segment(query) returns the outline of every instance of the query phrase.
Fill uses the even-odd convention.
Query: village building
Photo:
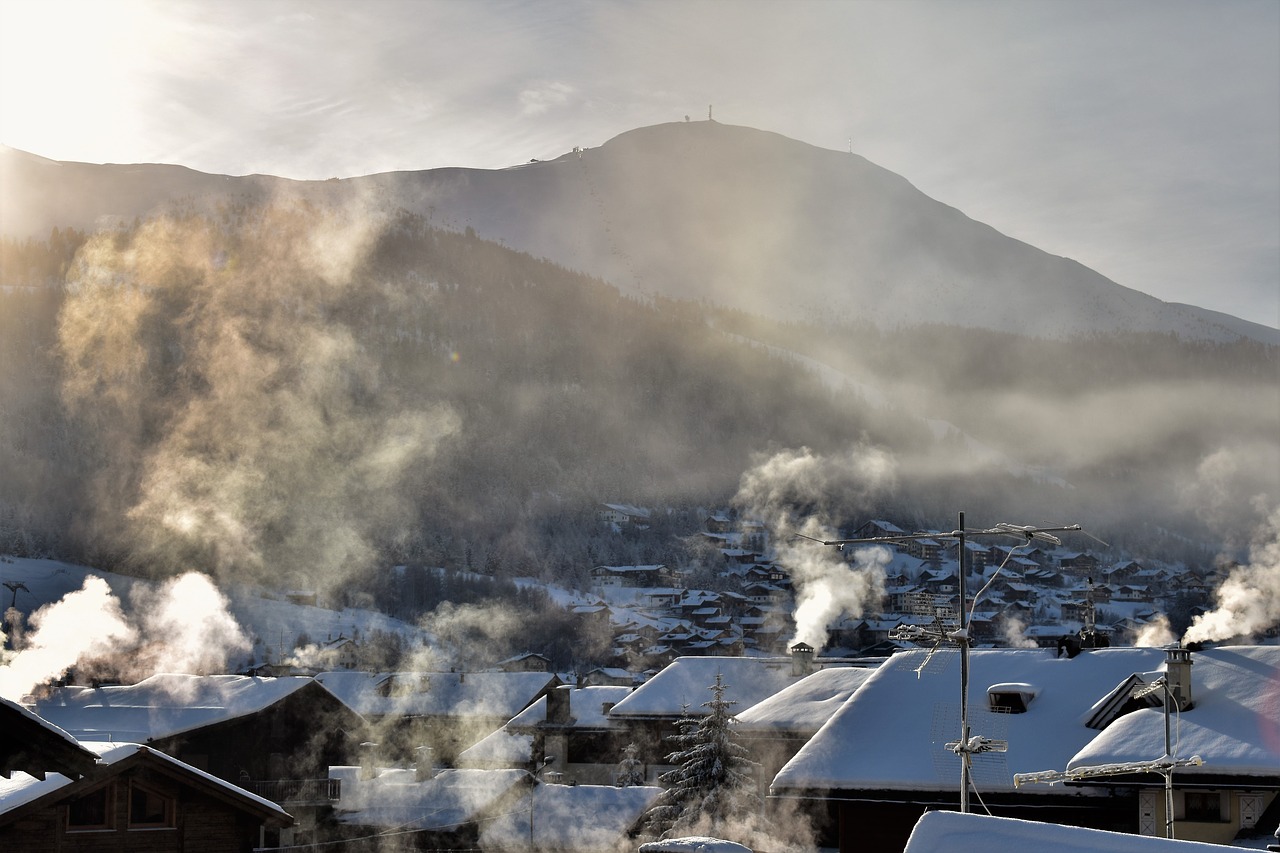
[[[343,671],[318,674],[315,679],[351,710],[368,720],[374,731],[383,761],[412,760],[420,747],[430,748],[437,762],[449,767],[460,752],[500,728],[510,719],[562,682],[556,674],[543,672],[420,672],[376,673]]]
[[[1070,785],[1014,785],[1014,775],[1120,760],[1154,760],[1164,755],[1163,714],[1127,700],[1131,686],[1151,683],[1166,665],[1166,653],[1161,649],[1103,648],[1062,655],[1050,649],[980,649],[970,652],[970,734],[1001,744],[1002,750],[973,755],[972,784],[992,814],[1137,834],[1150,826],[1151,797],[1141,794],[1141,780],[1081,780]],[[926,806],[955,809],[959,802],[960,758],[942,744],[959,736],[958,651],[899,652],[883,664],[774,778],[771,795],[801,801],[826,827],[821,844],[845,851],[900,851]],[[1196,837],[1217,795],[1216,831],[1224,835],[1245,829],[1249,821],[1275,822],[1280,778],[1280,738],[1266,731],[1280,716],[1280,694],[1257,686],[1280,684],[1280,647],[1217,648],[1194,653],[1195,705],[1180,712],[1180,756],[1195,747],[1205,762],[1202,768],[1180,768],[1174,778],[1177,790],[1204,795],[1186,798],[1178,827],[1180,837]]]
[[[293,818],[276,804],[146,746],[99,742],[80,744],[97,758],[84,775],[71,777],[50,769],[37,775],[19,769],[0,781],[0,850],[67,853],[248,853],[266,846],[269,834],[274,844],[280,832],[293,824]]]

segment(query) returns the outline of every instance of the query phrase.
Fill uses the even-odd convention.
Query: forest
[[[746,471],[773,452],[804,447],[819,458],[857,446],[885,448],[902,462],[896,482],[869,506],[822,506],[833,526],[857,526],[871,514],[919,527],[950,525],[956,508],[989,520],[1084,523],[1112,545],[1162,558],[1205,562],[1222,548],[1224,536],[1171,492],[1220,446],[1270,448],[1266,416],[1247,412],[1275,375],[1280,354],[1254,343],[1206,345],[1166,336],[1131,336],[1051,341],[945,325],[884,331],[871,326],[781,323],[692,301],[629,298],[607,283],[400,211],[372,224],[306,202],[225,205],[217,213],[175,212],[95,235],[56,228],[47,240],[0,241],[0,552],[58,558],[150,576],[194,567],[225,577],[342,584],[389,564],[450,565],[502,577],[531,576],[572,582],[598,563],[696,562],[700,554],[686,544],[700,509],[730,504]],[[646,537],[620,538],[599,527],[594,511],[607,500],[662,508]],[[1053,476],[984,460],[969,439],[1001,449]],[[858,381],[832,385],[799,356],[814,359]],[[861,381],[891,390],[883,400],[868,400]]]

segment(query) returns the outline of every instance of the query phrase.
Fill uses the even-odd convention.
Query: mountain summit
[[[628,293],[703,301],[779,320],[872,323],[886,329],[938,323],[1049,338],[1120,332],[1172,333],[1189,340],[1280,342],[1279,330],[1192,306],[1168,303],[1121,285],[1070,259],[1055,256],[1007,236],[920,192],[905,179],[853,153],[818,148],[777,134],[710,121],[660,124],[623,133],[601,146],[501,170],[448,168],[306,183],[262,176],[211,176],[178,167],[62,164],[7,149],[0,158],[4,192],[0,224],[7,236],[42,236],[54,225],[87,228],[113,220],[130,221],[168,201],[297,194],[324,203],[368,202],[415,211],[434,225],[462,230],[605,279]]]

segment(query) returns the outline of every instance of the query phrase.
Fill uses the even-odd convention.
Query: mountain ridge
[[[219,177],[178,166],[63,164],[68,170],[37,169],[28,156],[0,156],[0,171],[6,190],[0,201],[0,228],[6,236],[40,236],[56,225],[89,228],[132,220],[177,199],[203,204],[237,196],[256,200],[292,194],[315,202],[401,208],[423,215],[432,225],[462,230],[603,279],[632,294],[708,301],[782,320],[870,321],[889,330],[938,322],[1050,338],[1122,332],[1162,332],[1193,340],[1280,342],[1280,329],[1181,303],[1169,303],[1119,284],[1071,259],[1056,256],[1008,236],[921,192],[907,179],[852,153],[823,149],[768,131],[704,121],[668,123],[626,131],[596,147],[494,171],[459,167],[385,173],[324,181],[300,181],[261,175]]]

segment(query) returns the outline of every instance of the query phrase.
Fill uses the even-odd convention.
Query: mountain
[[[86,166],[0,150],[4,236],[0,246],[0,550],[157,572],[184,565],[235,578],[298,577],[326,589],[390,560],[560,578],[601,562],[656,563],[675,557],[659,539],[617,542],[581,535],[601,501],[671,507],[653,529],[681,535],[694,508],[754,501],[847,526],[876,516],[918,526],[949,525],[957,508],[985,521],[1080,523],[1114,544],[1199,560],[1224,542],[1243,543],[1280,488],[1276,332],[1186,306],[1166,305],[975,223],[859,157],[805,146],[772,134],[706,122],[638,129],[597,148],[501,171],[447,169],[315,182],[207,175],[174,166]]]
[[[461,230],[602,278],[627,292],[710,303],[783,321],[868,322],[889,329],[940,323],[1048,338],[1123,332],[1171,333],[1190,340],[1280,342],[1280,331],[1192,306],[1168,303],[1115,283],[1085,266],[1012,239],[923,194],[903,178],[854,154],[822,149],[764,131],[707,121],[664,124],[623,133],[601,146],[503,170],[449,168],[303,183],[264,176],[210,176],[175,166],[97,166],[49,161],[7,148],[0,157],[0,223],[6,236],[44,236],[53,226],[87,228],[144,215],[169,202],[215,206],[221,198],[253,200],[290,193],[318,202],[398,207],[420,214],[434,225]]]

